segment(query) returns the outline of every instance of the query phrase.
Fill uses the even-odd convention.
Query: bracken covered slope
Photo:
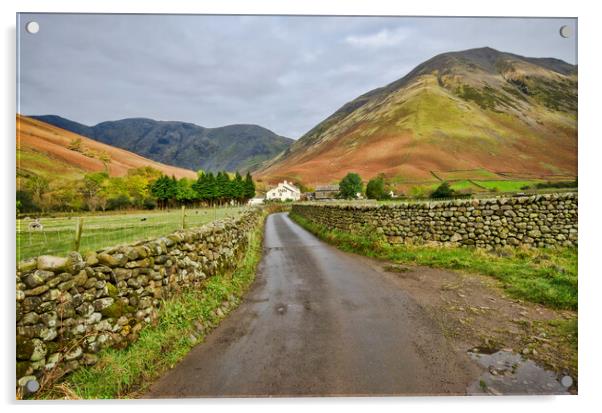
[[[380,174],[411,182],[432,178],[431,171],[482,170],[540,176],[577,174],[577,67],[557,59],[524,57],[487,48],[481,48],[438,55],[418,66],[404,77],[386,86],[369,92],[348,103],[311,130],[278,157],[263,166],[258,175],[265,183],[287,178],[310,184],[326,183],[338,180],[348,172],[358,172],[364,179]]]
[[[161,171],[170,176],[196,178],[196,172],[167,165],[147,159],[134,153],[107,145],[29,117],[17,115],[16,121],[17,153],[17,177],[27,177],[33,175],[41,175],[50,178],[79,178],[88,172],[101,171],[105,170],[105,165],[100,158],[102,154],[108,154],[106,158],[109,174],[113,176],[123,176],[131,169],[149,166]],[[69,146],[79,139],[81,143],[80,151],[70,150]]]

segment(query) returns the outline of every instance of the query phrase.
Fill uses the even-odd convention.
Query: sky
[[[347,102],[368,91],[399,79],[420,63],[440,53],[487,46],[499,50],[532,57],[553,57],[577,64],[576,33],[577,19],[365,17],[144,15],[41,14],[21,14],[18,19],[18,112],[27,115],[55,114],[89,125],[109,120],[137,117],[190,122],[206,127],[246,123],[259,125],[296,140]],[[24,30],[29,21],[39,22],[39,32],[31,35]],[[559,28],[564,25],[571,26],[573,35],[567,39],[559,35]]]

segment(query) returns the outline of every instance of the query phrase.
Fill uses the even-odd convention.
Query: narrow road
[[[241,305],[208,336],[206,342],[195,347],[179,364],[153,385],[144,397],[153,398],[171,397],[337,395],[414,395],[465,394],[467,388],[478,376],[480,371],[464,352],[453,350],[444,337],[439,326],[402,290],[385,274],[360,257],[342,252],[316,238],[281,213],[269,216],[265,226],[264,256],[260,264],[256,280]]]

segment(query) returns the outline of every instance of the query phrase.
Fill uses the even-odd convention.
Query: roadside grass
[[[123,398],[134,398],[140,395],[163,373],[174,366],[196,345],[203,342],[208,333],[232,310],[238,306],[242,297],[254,279],[257,265],[260,260],[262,252],[263,222],[250,234],[248,248],[237,270],[230,274],[223,274],[211,277],[204,282],[202,288],[186,290],[177,296],[162,303],[156,324],[145,327],[140,333],[139,339],[124,350],[112,349],[103,350],[99,355],[99,362],[93,366],[80,368],[60,382],[42,392],[37,398],[52,399],[71,398],[94,399]]]
[[[474,248],[413,245],[390,245],[374,231],[367,231],[357,234],[335,230],[329,230],[309,221],[297,214],[291,213],[290,217],[301,226],[325,241],[332,244],[345,251],[394,262],[463,271],[491,276],[500,281],[504,289],[510,296],[559,309],[577,310],[577,286],[578,282],[577,263],[577,248],[540,249],[530,248],[513,248],[507,247],[499,250],[489,251]]]
[[[170,211],[146,211],[126,212],[108,215],[101,214],[85,216],[80,248],[80,252],[84,253],[119,244],[133,242],[149,238],[166,235],[181,228],[182,218],[182,212],[178,208]],[[44,230],[30,230],[28,225],[31,221],[23,219],[17,220],[17,227],[16,240],[17,261],[40,255],[63,255],[73,250],[75,228],[77,220],[71,217],[42,217],[39,222],[44,226]],[[185,221],[186,229],[202,225],[217,219],[221,219],[239,214],[244,209],[240,207],[228,207],[226,208],[209,208],[189,209],[185,210]]]
[[[548,325],[552,332],[559,336],[567,338],[568,341],[573,349],[577,351],[578,345],[578,321],[576,317],[564,320],[566,319],[559,319],[548,321]]]

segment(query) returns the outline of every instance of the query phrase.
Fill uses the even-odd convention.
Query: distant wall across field
[[[134,244],[110,248],[82,256],[74,251],[65,258],[44,255],[18,263],[16,282],[17,376],[18,384],[23,386],[34,378],[41,379],[47,374],[60,375],[84,365],[96,364],[98,351],[109,346],[123,347],[136,340],[141,329],[155,320],[160,302],[185,288],[198,286],[207,277],[235,268],[248,243],[248,236],[261,218],[260,210],[247,210],[238,217],[217,221],[195,229],[175,232],[167,236]]]
[[[313,203],[299,203],[293,205],[293,212],[315,223],[328,228],[352,232],[357,232],[368,227],[384,235],[390,243],[425,243],[432,242],[449,245],[467,245],[485,248],[501,247],[507,245],[525,245],[537,247],[562,246],[577,246],[578,212],[578,193],[563,193],[511,198],[477,199],[377,205]]]

